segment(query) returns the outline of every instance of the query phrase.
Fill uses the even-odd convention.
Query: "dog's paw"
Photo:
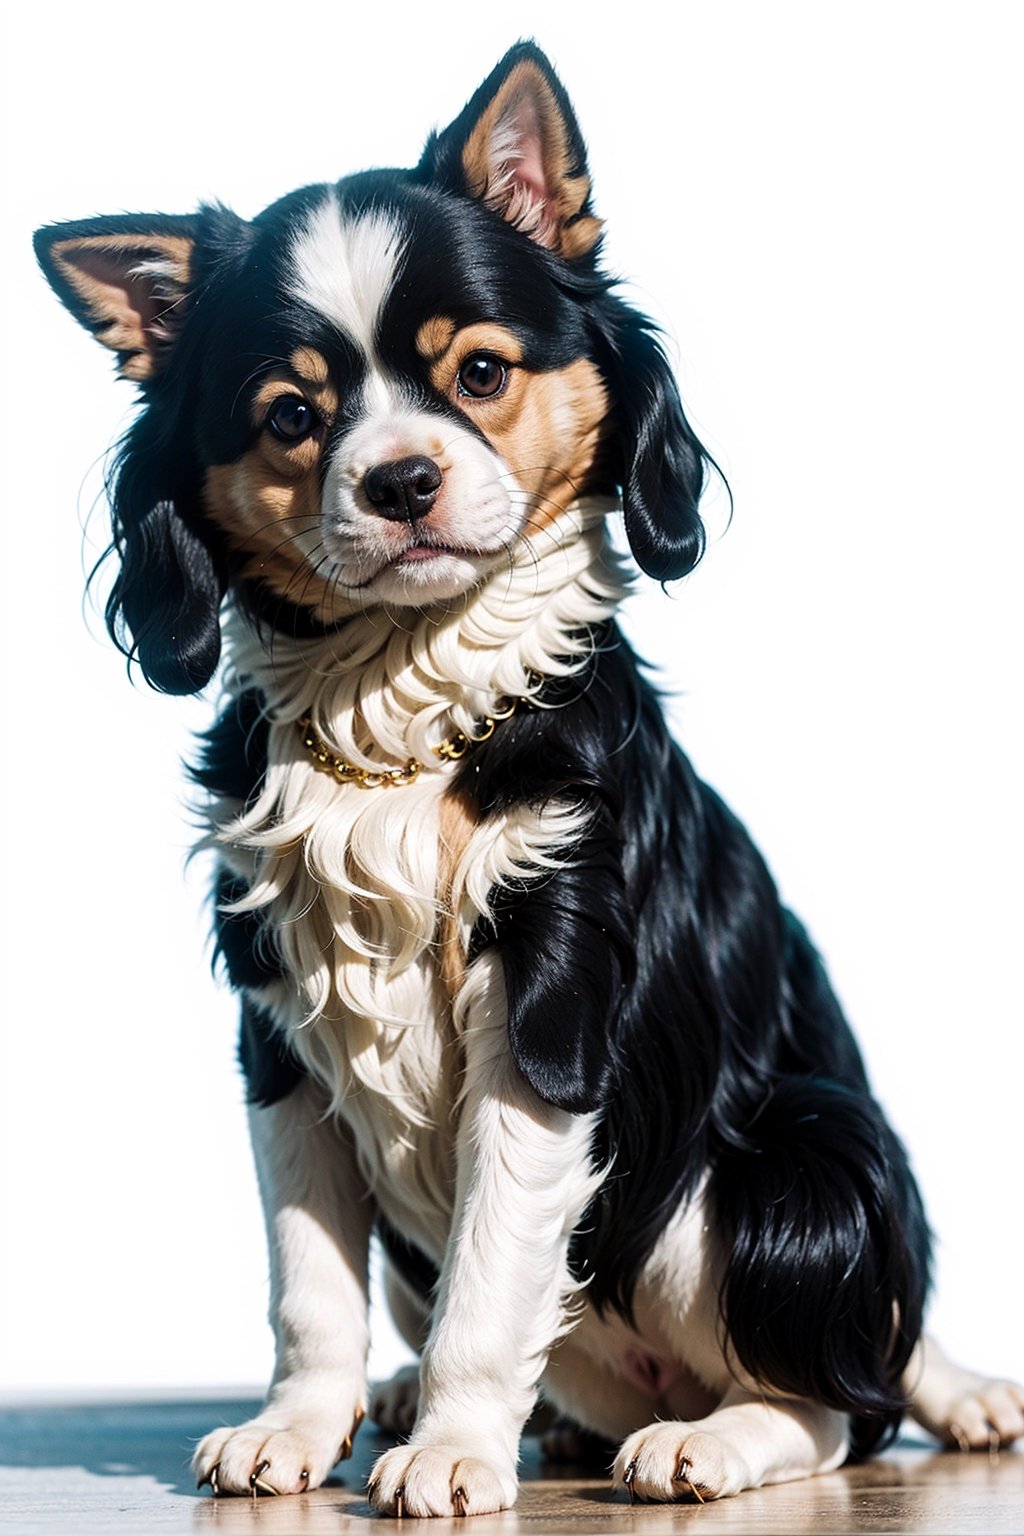
[[[903,1380],[914,1419],[938,1439],[965,1452],[973,1450],[996,1450],[1024,1437],[1024,1386],[1002,1378],[991,1378],[961,1366],[949,1358],[936,1340],[924,1335],[916,1348]]]
[[[704,1502],[733,1495],[752,1485],[751,1473],[744,1460],[723,1438],[680,1422],[665,1422],[655,1424],[633,1434],[621,1446],[614,1463],[613,1480],[616,1488],[627,1490],[631,1500],[665,1502],[688,1499]]]
[[[418,1365],[410,1365],[402,1368],[386,1382],[375,1388],[371,1396],[369,1412],[371,1419],[384,1430],[397,1435],[408,1435],[413,1429],[417,1412],[420,1382]]]
[[[476,1456],[455,1445],[436,1445],[427,1447],[403,1446],[386,1452],[376,1463],[369,1482],[369,1503],[379,1513],[400,1517],[447,1517],[489,1513],[511,1507],[516,1501],[517,1485],[514,1471]]]
[[[191,1460],[198,1487],[209,1485],[214,1495],[270,1495],[303,1493],[320,1485],[335,1463],[351,1455],[352,1440],[364,1413],[358,1409],[350,1427],[342,1429],[335,1414],[285,1417],[279,1413],[265,1413],[240,1426],[216,1429],[201,1441]]]
[[[930,1412],[922,1412],[915,1404],[915,1414],[926,1428],[947,1444],[966,1452],[973,1450],[996,1450],[1024,1436],[1024,1387],[1010,1381],[988,1378],[961,1371],[959,1381],[944,1402],[929,1404]]]

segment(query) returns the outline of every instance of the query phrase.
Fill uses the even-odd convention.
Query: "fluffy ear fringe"
[[[182,520],[171,502],[157,502],[117,544],[122,563],[106,608],[107,627],[119,649],[138,663],[147,682],[158,691],[178,695],[197,693],[210,681],[219,662],[221,647],[219,612],[224,586],[208,547]]]
[[[132,661],[137,662],[147,682],[158,691],[179,695],[197,693],[209,682],[219,662],[221,646],[219,613],[227,579],[216,551],[202,530],[197,489],[186,484],[174,470],[171,447],[161,437],[161,424],[149,411],[138,419],[124,440],[107,487],[112,512],[113,538],[109,553],[121,562],[106,605],[106,625],[116,645]]]
[[[706,532],[698,509],[709,471],[717,468],[688,423],[681,404],[675,380],[652,323],[610,295],[598,309],[597,359],[616,402],[609,441],[614,471],[622,489],[625,529],[635,559],[645,573],[662,582],[684,577],[697,565],[706,548]]]

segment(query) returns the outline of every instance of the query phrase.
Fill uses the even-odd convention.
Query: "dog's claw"
[[[349,1460],[352,1455],[354,1438],[360,1427],[366,1415],[366,1409],[360,1405],[355,1411],[350,1432],[345,1435],[335,1461]]]
[[[635,1458],[628,1463],[623,1474],[623,1482],[627,1490],[631,1504],[635,1503],[635,1497],[633,1485],[635,1477],[637,1463],[637,1459]]]
[[[464,1489],[460,1486],[453,1489],[452,1498],[453,1512],[456,1517],[465,1517],[468,1504],[468,1499]]]
[[[263,1459],[250,1475],[249,1482],[254,1501],[260,1491],[270,1495],[277,1496],[278,1490],[262,1480],[262,1474],[270,1465],[269,1459]]]
[[[988,1454],[991,1461],[998,1460],[1001,1443],[999,1432],[995,1428],[990,1426],[988,1433]]]
[[[213,1496],[218,1497],[220,1492],[218,1475],[220,1464],[218,1461],[211,1469],[207,1480],[210,1484]]]
[[[950,1433],[956,1442],[961,1453],[969,1453],[970,1449],[970,1443],[968,1437],[959,1425],[952,1422],[949,1426]]]
[[[395,1519],[402,1519],[404,1515],[405,1486],[401,1483],[396,1490],[395,1495]]]
[[[688,1475],[691,1464],[685,1457],[680,1463],[679,1468],[675,1476],[675,1480],[685,1483],[700,1504],[704,1504],[706,1500]]]

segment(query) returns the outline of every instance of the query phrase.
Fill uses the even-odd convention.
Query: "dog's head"
[[[543,54],[529,43],[511,49],[452,125],[431,137],[416,169],[367,172],[288,195],[250,223],[217,206],[188,217],[122,216],[45,228],[35,238],[43,270],[70,311],[118,356],[119,372],[139,385],[145,407],[125,437],[113,485],[114,546],[121,563],[106,614],[113,634],[155,687],[174,693],[195,692],[210,679],[220,655],[219,608],[228,584],[267,621],[290,626],[330,625],[366,603],[422,606],[461,597],[505,557],[512,541],[538,537],[580,493],[621,491],[627,534],[639,566],[661,581],[686,574],[703,552],[704,532],[697,510],[707,459],[685,419],[673,379],[650,324],[618,298],[597,265],[601,223],[592,213],[583,141],[567,96]]]

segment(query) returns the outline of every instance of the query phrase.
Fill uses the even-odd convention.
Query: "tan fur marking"
[[[597,242],[603,229],[603,221],[596,216],[588,215],[574,219],[563,226],[560,253],[567,260],[573,260],[589,252]]]
[[[465,796],[450,789],[439,802],[439,823],[438,900],[441,908],[436,939],[440,975],[446,995],[452,1003],[463,984],[466,968],[466,956],[460,935],[459,912],[462,897],[453,888],[454,875],[477,824]]]
[[[297,349],[290,358],[291,369],[303,386],[305,391],[322,416],[330,422],[336,416],[339,405],[339,397],[331,382],[329,365],[323,355],[313,348],[304,346]]]
[[[308,607],[326,622],[341,616],[343,610],[328,584],[316,574],[315,542],[320,518],[320,493],[316,475],[310,472],[319,451],[311,439],[293,449],[268,442],[266,433],[257,445],[233,463],[208,468],[204,489],[205,507],[212,521],[222,530],[231,549],[246,557],[241,574],[261,581],[290,602]],[[297,455],[312,446],[312,460],[304,468],[279,462],[288,454]]]
[[[590,489],[587,478],[595,461],[608,408],[607,392],[595,364],[583,358],[563,369],[536,373],[513,367],[501,395],[475,402],[462,397],[457,402],[486,434],[523,489],[530,493],[534,504],[525,528],[528,537],[545,529],[576,497]]]
[[[322,386],[328,382],[330,377],[329,365],[323,355],[312,347],[303,346],[296,349],[289,360],[291,368],[303,381],[315,387]]]
[[[466,327],[453,334],[445,351],[432,365],[430,375],[435,388],[444,393],[455,391],[459,371],[466,360],[478,352],[492,353],[513,365],[520,363],[522,358],[521,343],[514,333],[502,326],[487,322],[480,322]]]
[[[158,368],[163,323],[170,312],[184,299],[190,279],[193,242],[185,236],[140,233],[136,235],[83,236],[56,242],[49,251],[56,268],[85,303],[100,342],[112,350],[129,354],[121,365],[121,375],[136,380],[148,379]],[[155,259],[167,269],[160,275],[132,270]],[[162,284],[171,294],[160,291]]]
[[[250,419],[256,428],[262,427],[268,410],[275,400],[286,394],[301,395],[313,405],[328,425],[332,424],[338,408],[337,392],[328,384],[318,386],[303,378],[298,372],[292,373],[282,369],[267,375],[252,399],[250,407]],[[274,439],[274,447],[282,453],[281,464],[287,474],[287,464],[300,463],[303,472],[314,462],[319,453],[319,445],[315,438],[310,438],[291,447]]]
[[[415,342],[416,348],[421,357],[430,362],[434,362],[445,354],[456,333],[455,323],[449,318],[444,316],[435,316],[426,321],[419,327]]]
[[[305,475],[315,466],[320,454],[320,444],[315,434],[293,444],[283,442],[268,431],[260,440],[257,450],[272,468],[285,479],[295,479]],[[300,392],[285,375],[275,375],[264,382],[253,397],[250,408],[250,417],[254,428],[262,428],[268,411],[275,401],[289,395],[297,399],[303,398],[307,392]]]
[[[527,60],[512,70],[469,136],[461,157],[470,195],[481,200],[541,244],[570,260],[587,253],[595,244],[602,227],[599,218],[580,215],[591,188],[586,174],[571,175],[572,165],[566,126],[549,83],[533,63]],[[535,130],[540,140],[544,182],[549,196],[541,202],[526,202],[524,188],[515,186],[514,160],[503,159],[500,152],[508,124],[518,119]]]

